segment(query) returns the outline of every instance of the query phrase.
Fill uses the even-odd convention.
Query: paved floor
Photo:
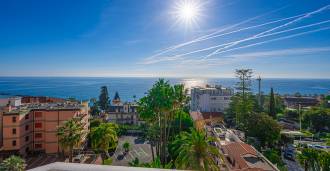
[[[113,156],[112,155],[113,161],[112,165],[121,166],[126,166],[130,165],[128,163],[135,159],[136,157],[139,159],[140,163],[144,163],[151,162],[152,160],[150,145],[146,142],[142,140],[141,140],[136,136],[123,136],[119,138],[118,148],[117,146],[117,148],[114,155]],[[123,147],[122,149],[122,144],[126,142],[126,141],[129,142],[131,147],[129,152],[125,154]]]
[[[301,168],[301,166],[295,161],[294,161],[286,159],[282,156],[283,160],[286,165],[288,169],[288,171],[302,171],[305,169]]]

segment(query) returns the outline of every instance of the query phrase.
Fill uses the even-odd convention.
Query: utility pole
[[[301,135],[302,131],[301,122],[302,117],[301,116],[301,104],[299,104],[298,107],[299,120],[300,132],[300,144],[301,142]]]
[[[258,103],[261,110],[261,78],[259,75],[257,79],[256,79],[258,82]]]

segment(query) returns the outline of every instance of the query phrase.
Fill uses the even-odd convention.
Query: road
[[[299,163],[295,162],[297,161],[288,160],[284,158],[283,157],[283,162],[286,163],[288,170],[289,171],[305,171],[300,167]]]

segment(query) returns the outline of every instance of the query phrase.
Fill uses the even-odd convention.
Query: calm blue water
[[[66,98],[71,97],[84,100],[94,97],[98,97],[100,87],[104,85],[108,86],[108,89],[111,99],[114,95],[115,91],[118,91],[122,100],[129,101],[133,100],[133,95],[135,95],[139,98],[143,97],[146,91],[150,89],[157,78],[101,78],[79,77],[0,77],[0,94],[17,95],[49,96]],[[302,94],[327,94],[330,90],[330,79],[264,79],[262,82],[262,91],[268,93],[271,86],[274,88],[275,92],[282,94],[292,94],[299,91]],[[173,78],[167,79],[172,83],[184,83],[188,88],[193,86],[209,84],[220,84],[228,87],[232,87],[236,84],[236,79],[227,78],[211,79],[195,79]],[[257,82],[253,80],[253,91],[257,92]]]

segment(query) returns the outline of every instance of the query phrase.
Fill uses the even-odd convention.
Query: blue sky
[[[79,1],[71,0],[0,0],[0,76],[143,76],[166,77],[234,77],[233,73],[236,68],[252,68],[256,74],[265,77],[288,78],[330,78],[330,0],[324,0],[225,0],[117,0]],[[177,14],[179,1],[198,4],[199,14],[194,24],[188,24],[179,20]]]

